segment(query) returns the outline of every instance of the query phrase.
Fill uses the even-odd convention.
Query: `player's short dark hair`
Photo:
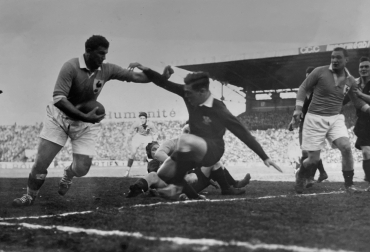
[[[90,50],[94,50],[100,47],[101,46],[105,48],[109,48],[109,41],[104,37],[100,35],[92,35],[85,43],[85,50],[90,49]]]
[[[347,57],[348,57],[348,53],[347,50],[341,47],[337,47],[332,50],[334,51],[342,51],[344,56]]]
[[[139,117],[144,116],[146,119],[148,117],[146,112],[139,112]]]
[[[184,79],[185,84],[188,85],[192,85],[192,89],[197,90],[201,90],[199,89],[204,88],[209,89],[209,74],[206,72],[195,72],[187,75]]]
[[[310,66],[306,68],[306,74],[310,74],[315,68],[316,67]]]
[[[156,141],[152,141],[152,142],[147,144],[146,149],[146,153],[148,158],[152,159],[155,157],[152,157],[151,150],[152,146],[156,144],[157,145],[158,145],[160,144]]]
[[[359,61],[359,63],[366,61],[370,61],[369,57],[363,56],[362,56]]]

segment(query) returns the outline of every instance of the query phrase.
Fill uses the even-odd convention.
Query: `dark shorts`
[[[370,146],[370,133],[369,126],[370,128],[370,123],[367,117],[363,118],[362,116],[362,118],[358,118],[358,119],[354,128],[354,132],[357,137],[356,144],[355,142],[355,147],[360,150],[361,150],[361,146]]]
[[[206,177],[203,173],[200,168],[197,168],[193,170],[188,173],[195,173],[198,179],[199,180],[195,183],[190,185],[194,188],[194,190],[198,193],[210,185],[210,179]]]
[[[359,150],[363,150],[361,148],[361,146],[370,146],[370,137],[366,136],[368,137],[358,137],[355,143],[355,147]]]
[[[220,160],[224,152],[224,143],[223,141],[215,140],[208,138],[202,138],[206,141],[207,145],[207,151],[200,165],[208,167],[213,165]]]

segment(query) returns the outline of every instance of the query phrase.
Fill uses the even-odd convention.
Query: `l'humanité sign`
[[[128,112],[130,111],[110,111],[106,112],[106,117],[105,115],[104,121],[128,121],[137,120],[139,117],[139,113],[142,112],[146,112],[148,116],[148,119],[157,120],[186,120],[188,117],[187,113],[184,113],[184,111],[177,109],[152,109],[150,110],[145,110],[135,111]]]

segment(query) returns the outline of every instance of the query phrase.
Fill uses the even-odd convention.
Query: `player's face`
[[[139,117],[142,124],[145,124],[147,120],[148,119],[144,116],[141,116]]]
[[[331,62],[333,70],[341,70],[345,67],[348,60],[348,58],[344,56],[343,51],[333,51],[331,55]]]
[[[361,77],[368,77],[370,72],[370,62],[368,61],[364,61],[359,64],[359,73]]]
[[[89,52],[89,55],[88,60],[90,65],[96,69],[100,67],[105,59],[108,52],[108,48],[105,48],[101,46],[96,49],[92,51]]]
[[[153,144],[151,148],[151,154],[153,158],[156,152],[159,147],[159,145],[157,144]]]
[[[198,90],[194,90],[191,85],[184,85],[185,94],[185,98],[189,101],[191,105],[196,106],[200,105],[201,104],[205,101],[204,97],[204,93],[202,91],[203,89]]]

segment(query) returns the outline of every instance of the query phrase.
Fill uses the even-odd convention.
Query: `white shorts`
[[[134,148],[138,148],[141,144],[145,144],[144,148],[148,143],[151,143],[152,141],[152,136],[150,135],[145,136],[137,133],[137,134],[134,135],[132,139],[131,146]]]
[[[71,139],[72,149],[73,153],[78,154],[87,155],[92,157],[96,155],[95,146],[96,142],[95,141],[98,137],[101,126],[100,122],[94,124],[71,119],[60,110],[51,103],[47,105],[46,111],[47,113],[43,123],[43,127],[40,133],[40,137],[47,140],[57,144],[61,146],[65,145],[69,137]]]
[[[325,139],[327,139],[332,146],[332,147],[336,147],[332,143],[337,139],[343,137],[349,137],[347,128],[345,122],[344,115],[340,114],[332,116],[323,116],[307,113],[304,120],[302,136],[302,145],[300,149],[310,151],[317,151],[323,149],[325,146]]]

